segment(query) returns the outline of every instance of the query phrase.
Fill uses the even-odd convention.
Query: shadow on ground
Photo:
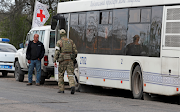
[[[81,85],[81,87],[80,92],[93,94],[106,96],[121,97],[132,99],[133,99],[132,92],[128,90],[115,89],[109,88],[105,88],[94,86],[85,85]],[[178,104],[178,102],[179,96],[167,96],[159,95],[144,93],[143,96],[144,96],[144,100],[149,101],[153,101],[165,103],[172,104]]]

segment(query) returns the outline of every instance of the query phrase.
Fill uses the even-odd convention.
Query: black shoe
[[[60,90],[56,93],[63,93],[65,92]]]
[[[75,87],[73,87],[75,86],[71,87],[71,94],[74,94],[75,92]]]
[[[32,83],[28,83],[25,85],[29,86],[33,84]]]

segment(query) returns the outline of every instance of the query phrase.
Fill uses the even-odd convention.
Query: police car
[[[1,71],[3,76],[7,76],[8,72],[13,73],[14,73],[15,70],[14,65],[14,60],[15,54],[17,50],[14,46],[8,43],[3,43],[5,42],[9,42],[9,39],[5,38],[0,38],[0,73]]]

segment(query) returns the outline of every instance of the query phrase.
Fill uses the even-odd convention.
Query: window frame
[[[105,10],[99,11],[99,23],[98,21],[99,24],[97,25],[112,25],[113,23],[113,11],[114,9],[110,10]],[[106,24],[102,24],[101,17],[102,17],[101,14],[102,13],[104,12],[110,12],[111,16],[108,15],[108,23]],[[109,19],[110,21],[110,16],[111,18],[111,23],[110,23]]]
[[[128,8],[128,24],[147,24],[151,23],[152,19],[152,9],[153,5],[152,7],[147,7],[133,8]],[[137,10],[135,9],[140,9],[140,22],[129,22],[130,16],[130,10]],[[148,22],[143,22],[141,21],[141,17],[142,13],[141,13],[143,9],[150,9],[151,10],[150,13],[150,21]]]
[[[56,32],[51,30],[50,33],[49,44],[49,48],[55,48],[56,44]],[[50,47],[51,37],[51,32],[54,32],[54,47]]]

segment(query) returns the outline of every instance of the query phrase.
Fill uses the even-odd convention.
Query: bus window
[[[104,12],[100,12],[100,17],[99,24],[112,24],[112,12],[110,11],[102,11]]]
[[[101,54],[111,54],[112,42],[112,25],[99,25],[98,28],[98,53]]]
[[[51,31],[50,34],[50,35],[49,48],[55,48],[55,31]]]
[[[75,14],[71,14],[71,25],[78,25],[78,14],[77,13]]]
[[[129,24],[128,27],[127,40],[126,53],[127,55],[140,56],[144,56],[148,55],[148,44],[150,36],[150,24]]]
[[[127,36],[127,32],[128,18],[128,9],[116,9],[118,10],[113,10],[113,34],[112,45],[113,43],[112,48],[112,54],[117,54],[117,55],[121,54],[125,54],[125,49]]]
[[[98,50],[98,53],[101,54],[111,54],[112,42],[112,11],[103,11],[99,13],[100,18],[98,28],[98,48],[97,46]]]
[[[150,22],[151,18],[151,9],[142,9],[141,12],[141,22]]]
[[[129,17],[130,15],[129,19],[129,23],[132,23],[137,22],[135,23],[140,22],[140,9],[132,9],[130,10],[129,11]]]
[[[149,56],[158,57],[160,57],[160,52],[161,38],[162,22],[163,6],[158,6],[156,7],[152,7],[152,14],[151,29],[151,34],[149,44]]]
[[[83,25],[84,26],[85,25],[86,15],[87,14],[79,14],[79,20],[78,18],[79,22],[78,21],[79,25]]]
[[[85,26],[86,14],[84,13],[79,13],[81,14],[77,14],[79,15],[79,19],[78,19],[79,21],[77,26],[77,24],[73,25],[75,24],[71,24],[70,29],[70,40],[71,38],[76,45],[78,52],[79,53],[84,53],[85,51],[86,44],[85,37],[85,33],[84,35],[85,31]],[[76,17],[78,17],[77,15]],[[74,18],[70,18],[72,19]],[[70,20],[72,21],[74,20]]]
[[[69,32],[68,26],[69,18],[69,14],[64,14],[65,22],[66,20],[65,31],[68,32]],[[68,34],[67,32],[67,36],[68,38]]]
[[[55,30],[56,35],[55,38],[56,36],[55,42],[57,43],[58,40],[60,40],[60,35],[59,30],[60,32],[59,25],[59,19],[57,22],[57,26]]]
[[[86,29],[86,52],[89,53],[96,53],[97,51],[97,29],[99,17],[99,13],[98,11],[95,11],[91,12],[87,12],[87,16],[86,18],[87,22]]]

